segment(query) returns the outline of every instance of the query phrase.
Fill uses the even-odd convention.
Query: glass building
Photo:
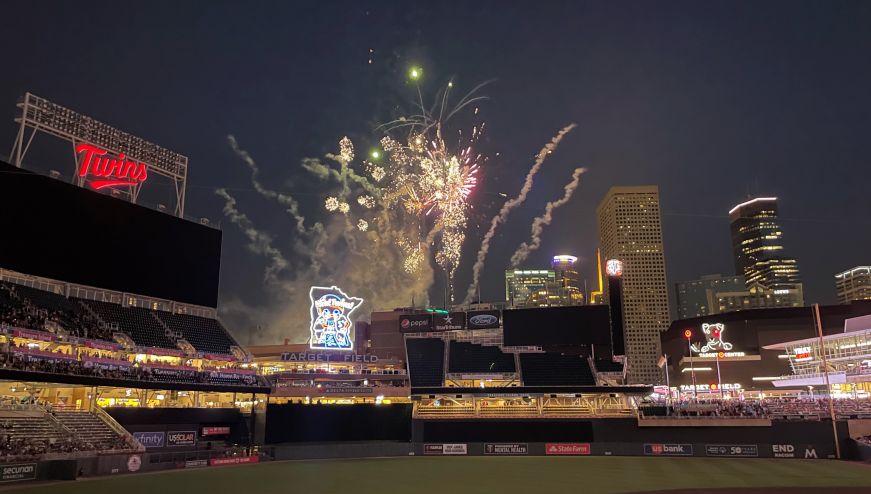
[[[777,197],[763,197],[752,199],[737,205],[729,211],[731,233],[736,275],[743,275],[748,287],[758,283],[769,289],[789,289],[800,282],[800,277],[796,259],[787,255],[784,248],[782,231],[778,221]]]

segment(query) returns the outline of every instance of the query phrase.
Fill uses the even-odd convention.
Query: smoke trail
[[[575,128],[576,124],[572,123],[562,129],[540,150],[532,167],[525,178],[524,184],[519,193],[516,197],[504,203],[498,214],[492,218],[490,227],[483,239],[473,269],[473,280],[462,303],[467,305],[474,295],[480,279],[480,275],[487,255],[489,251],[490,243],[498,226],[506,221],[510,211],[523,203],[532,187],[534,177],[541,167],[549,154],[555,150],[565,135]]]
[[[306,219],[300,214],[298,202],[291,196],[267,189],[257,180],[259,169],[256,163],[248,152],[239,147],[237,141],[233,135],[228,135],[227,139],[234,153],[247,164],[252,171],[251,181],[256,191],[266,198],[275,200],[287,207],[287,212],[293,217],[296,222],[296,229],[298,233],[305,234],[306,230],[304,224]]]
[[[269,258],[270,262],[265,271],[264,279],[268,282],[274,282],[278,273],[287,268],[288,263],[280,251],[272,246],[272,237],[256,228],[251,220],[237,209],[235,200],[224,188],[219,188],[214,192],[225,200],[223,211],[229,220],[240,228],[249,241],[247,248],[253,252]]]
[[[529,241],[521,244],[512,256],[510,263],[511,267],[515,268],[528,257],[531,253],[539,248],[544,227],[552,222],[552,215],[553,211],[567,203],[571,198],[579,183],[580,177],[586,170],[583,168],[576,168],[573,173],[572,179],[564,188],[564,196],[558,200],[547,203],[544,214],[534,219],[531,228],[531,237]]]

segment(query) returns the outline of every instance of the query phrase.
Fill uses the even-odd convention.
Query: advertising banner
[[[706,456],[719,457],[758,457],[758,445],[705,445]]]
[[[230,427],[226,426],[214,426],[210,427],[203,427],[201,435],[204,436],[227,435],[230,433]]]
[[[166,442],[167,446],[191,446],[196,444],[196,431],[170,431],[166,433]]]
[[[428,332],[432,331],[432,324],[433,320],[431,314],[414,314],[410,315],[401,315],[399,319],[400,332],[403,333]]]
[[[447,314],[433,314],[433,331],[444,331],[461,330],[465,329],[465,321],[466,315],[462,312],[451,312]]]
[[[211,458],[210,465],[215,466],[229,465],[242,464],[255,463],[259,463],[259,456],[246,456],[244,457]]]
[[[467,329],[473,330],[476,329],[491,329],[498,328],[500,324],[501,312],[498,310],[479,310],[477,311],[469,311],[467,314]]]
[[[424,444],[424,455],[465,455],[468,453],[467,444]]]
[[[23,464],[13,464],[0,467],[0,482],[7,482],[28,480],[32,480],[36,478],[37,463],[25,463]]]
[[[352,395],[361,394],[373,394],[373,388],[369,387],[353,387],[329,386],[322,389],[325,394],[348,394]]]
[[[590,455],[591,453],[590,443],[546,443],[545,448],[545,455]]]
[[[692,444],[673,444],[651,443],[645,443],[643,446],[645,455],[664,456],[693,456],[693,448]]]
[[[182,468],[195,468],[206,467],[210,465],[207,459],[201,459],[199,460],[188,460],[183,463],[179,466]]]
[[[134,432],[133,435],[136,440],[146,448],[160,448],[164,447],[165,433],[161,431],[162,432]]]
[[[528,455],[528,443],[486,443],[484,451],[484,455]]]

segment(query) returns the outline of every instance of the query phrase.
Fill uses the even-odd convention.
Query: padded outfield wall
[[[833,458],[835,453],[831,421],[773,422],[771,426],[757,427],[726,426],[720,427],[639,427],[635,418],[583,420],[551,420],[547,419],[527,420],[414,420],[412,426],[416,454],[463,454],[474,455],[511,453],[494,453],[498,445],[525,445],[525,451],[512,453],[531,455],[559,454],[586,455],[750,457],[811,458]],[[849,443],[847,423],[841,420],[838,424],[838,435],[842,445],[842,456],[846,455],[844,445]],[[439,453],[438,445],[447,446],[448,453]],[[548,452],[548,446],[556,446],[555,450]]]

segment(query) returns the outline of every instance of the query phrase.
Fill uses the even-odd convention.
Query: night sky
[[[216,187],[230,189],[244,211],[280,243],[292,236],[286,215],[252,191],[249,172],[226,144],[232,133],[260,164],[262,181],[274,189],[294,193],[308,215],[322,214],[323,195],[298,181],[301,159],[334,151],[339,138],[350,134],[360,146],[373,137],[372,127],[414,96],[404,77],[410,64],[424,67],[426,91],[452,80],[462,89],[494,78],[483,91],[490,99],[479,106],[489,128],[478,149],[491,157],[476,193],[458,284],[464,292],[479,238],[504,198],[516,194],[537,150],[566,123],[579,124],[545,165],[529,200],[500,232],[484,271],[483,299],[498,300],[503,296],[502,272],[516,246],[528,237],[530,223],[548,201],[558,197],[576,165],[588,168],[572,201],[559,211],[527,265],[546,264],[554,253],[578,254],[585,276],[592,283],[597,239],[595,207],[611,185],[660,185],[669,284],[711,273],[733,274],[727,211],[750,194],[779,196],[786,247],[799,261],[807,302],[835,303],[834,273],[855,265],[871,263],[871,223],[868,201],[871,155],[871,2],[361,2],[296,1],[292,2],[51,2],[5,2],[0,9],[0,47],[4,69],[0,82],[0,142],[3,155],[13,143],[16,98],[29,91],[190,156],[187,214],[221,221],[224,231],[221,300],[256,306],[263,293],[263,259],[247,251],[245,237],[223,217]],[[60,169],[73,165],[38,162],[33,165]]]

